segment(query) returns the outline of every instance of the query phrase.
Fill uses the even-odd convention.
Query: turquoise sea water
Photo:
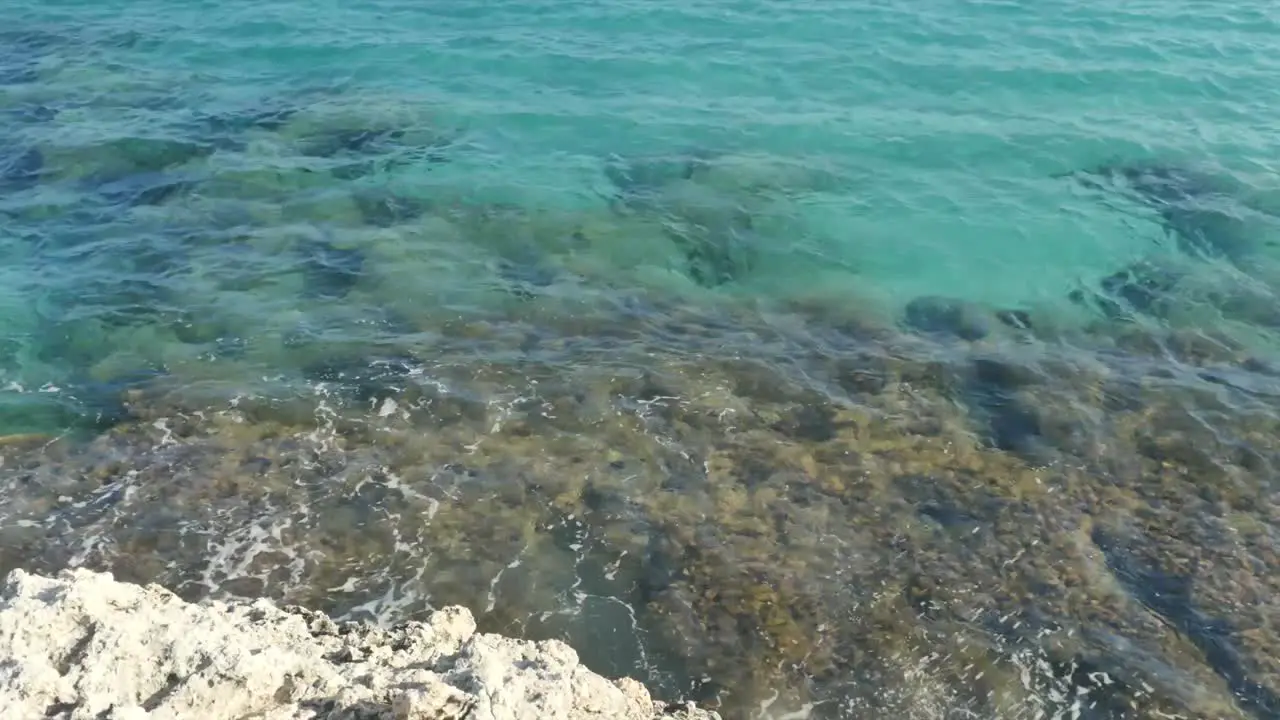
[[[1254,562],[1277,553],[1271,441],[1249,433],[1276,418],[1280,267],[1280,11],[1265,3],[1149,2],[559,2],[120,2],[22,2],[8,7],[0,47],[0,435],[69,436],[93,449],[93,434],[130,420],[127,393],[162,392],[174,417],[213,416],[251,397],[322,428],[343,401],[369,425],[399,417],[389,395],[429,375],[481,407],[475,440],[521,414],[521,401],[575,391],[591,375],[648,375],[678,363],[690,377],[714,376],[716,364],[759,360],[778,386],[806,387],[842,409],[860,406],[862,387],[825,377],[822,368],[874,358],[941,364],[940,395],[969,413],[995,453],[1018,454],[1028,466],[1085,468],[1098,483],[1148,467],[1107,447],[1109,413],[1119,406],[1156,426],[1164,396],[1119,399],[1114,385],[1163,392],[1191,420],[1175,429],[1173,447],[1212,437],[1256,504]],[[982,352],[1046,378],[1095,373],[1051,388],[1070,408],[1070,431],[975,397],[961,368]],[[1267,717],[1279,687],[1257,667],[1227,663],[1200,649],[1248,717]],[[408,591],[386,579],[402,569],[319,580],[304,573],[245,591],[287,596],[294,589],[360,585],[370,595]],[[647,661],[614,657],[577,645],[610,671],[636,671],[673,694],[693,687]],[[1118,177],[1064,176],[1104,165],[1154,168],[1145,203]],[[613,411],[583,404],[575,443],[600,450]],[[859,708],[858,693],[825,676],[811,708]],[[144,577],[182,578],[220,556],[213,544]],[[206,591],[241,592],[230,574],[190,582]],[[4,495],[11,518],[30,508],[15,484]],[[326,401],[317,387],[347,384],[356,399]],[[418,609],[365,599],[386,620]],[[483,576],[467,591],[492,600],[498,577]],[[839,572],[826,568],[797,583],[827,588]],[[106,521],[94,514],[71,523],[96,538]],[[530,461],[558,452],[552,441],[528,450]],[[1255,572],[1261,587],[1274,587],[1275,569]],[[1115,675],[1144,662],[1100,663]],[[640,406],[663,396],[640,387]],[[1134,686],[1161,673],[1130,673]]]

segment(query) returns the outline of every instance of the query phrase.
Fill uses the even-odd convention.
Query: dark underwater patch
[[[241,111],[231,111],[201,115],[197,121],[200,129],[213,134],[215,137],[228,138],[256,129],[276,131],[283,127],[298,112],[299,108],[284,106],[280,107],[257,108]]]
[[[0,188],[12,192],[27,190],[33,187],[39,183],[44,166],[44,157],[40,150],[33,147],[18,149],[0,150]]]
[[[1249,210],[1242,200],[1231,192],[1225,180],[1189,167],[1153,161],[1108,162],[1086,170],[1058,174],[1053,177],[1069,177],[1090,190],[1117,194],[1155,213],[1155,219],[1184,254],[1201,259],[1221,258],[1239,264],[1258,249],[1260,238],[1253,236],[1243,218]]]
[[[695,560],[697,553],[696,548],[679,546],[675,541],[663,533],[661,528],[655,527],[649,531],[646,550],[639,569],[637,584],[638,606],[642,607],[670,589],[685,577],[684,567]]]
[[[1198,648],[1209,666],[1224,680],[1242,706],[1261,720],[1280,717],[1280,695],[1250,677],[1232,638],[1236,631],[1230,620],[1205,615],[1196,606],[1193,591],[1195,579],[1193,575],[1168,572],[1150,559],[1135,551],[1125,539],[1100,527],[1095,527],[1091,534],[1092,541],[1102,552],[1108,567],[1127,593]]]
[[[12,432],[102,432],[136,417],[128,406],[127,395],[130,391],[144,389],[157,378],[163,375],[162,371],[144,368],[104,381],[77,379],[56,383],[58,390],[54,392],[26,393],[0,393],[0,434]]]
[[[331,169],[330,173],[335,179],[347,181],[354,181],[377,173],[382,166],[377,160],[366,160],[343,164]]]
[[[310,298],[338,299],[346,296],[362,276],[365,259],[364,253],[358,249],[337,247],[327,240],[308,240],[301,244],[300,249],[303,255],[304,296]]]
[[[106,145],[114,151],[119,152],[130,164],[133,173],[164,171],[200,159],[204,159],[216,152],[217,148],[212,144],[190,140],[180,140],[164,138],[124,138],[110,142]]]
[[[421,365],[414,357],[406,355],[391,355],[384,357],[357,355],[343,358],[331,358],[306,365],[302,370],[303,377],[310,381],[337,385],[344,395],[358,402],[364,403],[402,393],[412,381],[411,376],[420,371]]]
[[[138,235],[127,247],[128,268],[134,273],[162,281],[184,272],[189,268],[190,250],[181,234],[149,233],[144,235]]]
[[[498,265],[499,276],[505,281],[508,290],[515,296],[523,300],[531,300],[538,296],[542,288],[550,286],[556,279],[555,271],[538,266],[528,266],[507,260],[499,260]]]
[[[822,443],[834,439],[841,428],[848,424],[837,421],[835,409],[829,405],[817,401],[797,406],[788,411],[782,418],[770,427],[791,439]]]
[[[615,189],[608,198],[614,210],[620,213],[654,213],[661,219],[665,234],[677,245],[684,257],[684,273],[701,287],[714,288],[733,282],[754,269],[759,261],[759,248],[755,246],[754,221],[749,212],[739,207],[723,207],[683,208],[664,202],[661,192],[672,183],[693,180],[710,168],[717,154],[702,148],[686,152],[646,157],[627,157],[612,155],[605,162],[604,173]]]
[[[58,108],[40,103],[22,103],[0,109],[0,126],[9,125],[37,124],[50,122],[56,118],[60,112]]]
[[[54,365],[90,367],[113,350],[109,343],[88,343],[82,338],[86,332],[92,337],[115,328],[150,324],[169,325],[182,315],[178,310],[184,301],[181,277],[189,268],[190,250],[180,238],[160,233],[138,232],[125,223],[115,228],[89,217],[64,220],[37,240],[37,260],[42,271],[49,326],[40,341],[39,356]]]
[[[62,36],[43,30],[30,28],[0,31],[0,47],[7,53],[23,53],[28,55],[45,52],[67,41]]]
[[[83,192],[99,193],[110,202],[134,204],[156,204],[178,193],[189,189],[196,178],[186,173],[174,173],[172,169],[206,158],[218,149],[209,143],[159,138],[130,137],[117,139],[95,146],[78,148],[72,153],[67,153],[63,163],[83,166],[88,171],[71,181]]]
[[[1103,278],[1100,283],[1101,292],[1078,288],[1069,294],[1068,299],[1081,306],[1092,306],[1102,313],[1108,320],[1117,321],[1131,320],[1136,313],[1158,319],[1166,316],[1173,296],[1184,275],[1171,269],[1162,267],[1149,262],[1139,261]]]
[[[999,515],[1001,501],[985,491],[976,488],[963,497],[963,504],[957,502],[958,498],[936,479],[927,475],[907,474],[894,479],[893,487],[910,503],[917,514],[939,529],[952,533],[959,537],[971,538],[976,530],[993,528]]]
[[[32,62],[19,63],[0,65],[0,86],[36,83],[39,79],[36,63]]]
[[[439,163],[448,162],[446,151],[455,144],[453,137],[438,137],[424,144],[415,144],[410,131],[401,128],[361,129],[346,128],[319,132],[300,141],[299,152],[306,157],[327,159],[334,163],[329,171],[336,179],[355,180],[401,165],[417,161]]]
[[[425,211],[425,203],[387,191],[366,191],[353,192],[353,198],[365,222],[371,225],[385,228],[401,224],[421,217]]]
[[[303,142],[300,149],[302,154],[311,157],[332,157],[342,154],[367,154],[384,152],[394,146],[394,142],[402,138],[405,134],[403,130],[395,129],[374,130],[368,129],[341,129],[318,134],[308,138]]]
[[[709,168],[717,153],[705,148],[697,148],[688,151],[647,157],[626,157],[614,154],[605,159],[604,174],[620,195],[635,196],[651,193],[674,181],[692,179],[699,173]]]
[[[64,309],[78,317],[92,317],[108,327],[120,327],[147,324],[159,321],[173,312],[172,302],[174,289],[164,278],[143,272],[131,272],[122,268],[120,273],[112,279],[94,279],[83,282],[75,289],[62,294]]]
[[[159,205],[174,197],[190,192],[198,184],[194,178],[157,171],[151,171],[110,179],[101,183],[90,180],[85,183],[110,203],[131,206],[146,205],[150,206]]]
[[[76,401],[62,396],[57,393],[20,393],[4,391],[0,393],[0,435],[36,433],[58,433],[70,430],[82,430],[94,427],[98,422],[86,414]]]
[[[958,299],[935,296],[922,296],[913,299],[906,306],[903,319],[906,326],[911,329],[924,334],[953,337],[969,341],[981,340],[989,335],[992,329],[991,317],[974,303]]]
[[[525,300],[533,299],[545,288],[553,284],[559,277],[559,271],[547,263],[540,252],[531,246],[523,246],[496,261],[496,269],[499,276],[513,295]]]
[[[713,288],[733,282],[745,268],[733,258],[732,254],[721,249],[712,247],[705,243],[696,243],[689,246],[685,255],[687,263],[687,273],[700,287]]]
[[[665,223],[665,233],[680,249],[684,257],[685,272],[694,282],[703,287],[714,288],[733,282],[753,269],[758,259],[757,250],[752,243],[750,218],[744,215],[717,226],[671,221]]]
[[[0,86],[35,83],[39,80],[38,68],[40,61],[60,40],[57,36],[41,31],[32,30],[24,31],[19,30],[0,33]]]
[[[976,358],[961,386],[961,393],[973,416],[981,425],[983,442],[993,448],[1012,453],[1036,463],[1043,432],[1039,414],[1028,406],[1021,393],[1023,389],[1035,384],[1036,376],[1032,369],[1007,360],[991,358]]]
[[[1249,229],[1240,215],[1220,209],[1175,206],[1161,209],[1160,215],[1166,234],[1174,238],[1179,248],[1187,255],[1204,259],[1224,259],[1236,263],[1242,262],[1258,248],[1258,238],[1252,237]]]
[[[217,149],[208,144],[165,139],[143,138],[123,138],[100,145],[61,153],[62,165],[82,165],[88,172],[66,181],[69,186],[108,205],[124,207],[144,205],[159,205],[194,189],[202,178],[198,173],[173,169],[209,156]],[[56,174],[60,168],[50,170]]]
[[[130,410],[126,401],[127,394],[132,391],[144,389],[157,379],[164,376],[164,371],[159,369],[143,368],[103,381],[85,381],[73,384],[68,393],[73,398],[79,402],[84,410],[85,418],[91,420],[92,426],[98,429],[105,429],[135,418],[134,413]]]
[[[1177,286],[1180,279],[1180,275],[1143,263],[1139,263],[1112,274],[1101,281],[1101,286],[1104,292],[1127,303],[1131,307],[1146,314],[1159,314],[1162,303]]]

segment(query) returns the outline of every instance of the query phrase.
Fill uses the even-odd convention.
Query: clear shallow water
[[[672,694],[720,694],[739,713],[773,691],[836,717],[883,711],[932,718],[965,708],[1006,717],[1035,716],[1035,688],[958,691],[973,675],[923,683],[918,660],[947,652],[904,629],[921,627],[1019,666],[1019,652],[1047,653],[1071,687],[1071,661],[1156,689],[1135,712],[1221,713],[1228,696],[1246,717],[1264,717],[1280,686],[1246,599],[1275,587],[1274,438],[1275,285],[1280,176],[1275,172],[1280,18],[1267,6],[937,3],[894,6],[822,3],[586,4],[34,4],[20,8],[0,41],[0,368],[7,386],[0,431],[15,435],[76,434],[67,449],[13,439],[4,495],[16,537],[6,563],[92,562],[200,592],[264,593],[394,619],[449,598],[489,610],[493,628],[570,637],[600,668],[640,674]],[[1109,161],[1195,168],[1191,201],[1154,207],[1056,176]],[[937,602],[948,612],[876,615],[872,581],[931,587],[958,573],[981,591]],[[1090,638],[1085,644],[1001,651],[1018,634],[972,618],[983,594],[1002,596],[987,603]],[[1207,544],[1223,578],[1176,607],[1141,597],[1159,565],[1175,576]],[[1009,562],[1049,545],[1017,582],[976,561],[955,528],[1000,527],[1015,516],[1025,528],[991,541]],[[586,592],[604,605],[588,613],[574,588],[637,554],[647,560]],[[785,624],[755,594],[764,586],[802,610]],[[1196,259],[1178,249],[1178,238],[1230,251],[1232,258]],[[523,561],[552,580],[500,589]],[[626,637],[616,655],[595,652],[601,627]],[[1068,499],[1027,496],[1025,472]],[[1190,647],[1148,628],[1155,617],[1181,629]],[[1069,299],[1082,286],[1109,297],[1085,306]],[[588,543],[563,536],[586,514]],[[1090,711],[1111,718],[1122,701],[1111,698]],[[996,476],[998,502],[973,489]],[[791,645],[811,647],[823,661],[798,659]]]

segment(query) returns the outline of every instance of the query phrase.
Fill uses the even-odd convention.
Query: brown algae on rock
[[[212,591],[265,596],[363,617],[408,618],[442,602],[476,609],[481,626],[529,636],[595,637],[608,632],[616,652],[587,654],[599,666],[626,664],[677,695],[700,691],[731,717],[775,696],[775,707],[813,705],[813,712],[832,717],[874,712],[931,718],[943,706],[1014,718],[1035,709],[1066,712],[1053,698],[1056,687],[1083,694],[1097,708],[1133,708],[1134,716],[1252,717],[1239,692],[1252,692],[1262,708],[1275,676],[1263,643],[1274,585],[1253,558],[1255,545],[1223,541],[1216,506],[1228,503],[1232,524],[1249,511],[1248,495],[1267,488],[1230,481],[1258,464],[1250,455],[1224,475],[1203,463],[1193,476],[1177,471],[1194,459],[1165,454],[1135,466],[1120,458],[1147,457],[1156,446],[1123,429],[1178,427],[1193,397],[1160,405],[1152,399],[1112,416],[1107,445],[1084,444],[1077,465],[1036,466],[980,445],[962,409],[937,395],[955,386],[925,383],[910,362],[889,363],[857,406],[841,405],[751,362],[715,365],[649,355],[652,373],[581,368],[568,376],[557,366],[430,366],[344,406],[335,396],[311,401],[316,413],[292,416],[259,401],[200,416],[182,409],[180,395],[156,396],[141,408],[142,423],[121,426],[69,456],[37,462],[34,477],[63,477],[48,515],[27,522],[63,537],[26,561],[53,566],[75,561],[113,569],[121,578],[162,580],[190,599]],[[1190,572],[1197,580],[1186,609],[1149,605],[1128,577],[1124,557],[1162,557],[1173,568],[1213,552]],[[1092,528],[1143,526],[1099,548]],[[1198,626],[1230,647],[1229,655],[1194,640]],[[1275,526],[1265,503],[1252,502],[1256,528]],[[1219,455],[1203,438],[1191,446]]]

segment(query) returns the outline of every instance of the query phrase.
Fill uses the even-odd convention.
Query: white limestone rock
[[[267,601],[187,603],[163,588],[116,582],[110,574],[71,569],[52,579],[15,569],[9,576],[0,599],[0,704],[10,717],[67,720],[150,720],[190,718],[205,720],[312,720],[498,720],[553,719],[650,720],[663,717],[693,720],[718,720],[717,714],[688,705],[672,709],[651,699],[646,689],[633,679],[608,680],[584,668],[572,648],[558,641],[531,642],[478,633],[471,613],[462,607],[443,608],[423,623],[409,623],[387,630],[360,623],[335,623],[325,615],[299,608],[278,608]]]

